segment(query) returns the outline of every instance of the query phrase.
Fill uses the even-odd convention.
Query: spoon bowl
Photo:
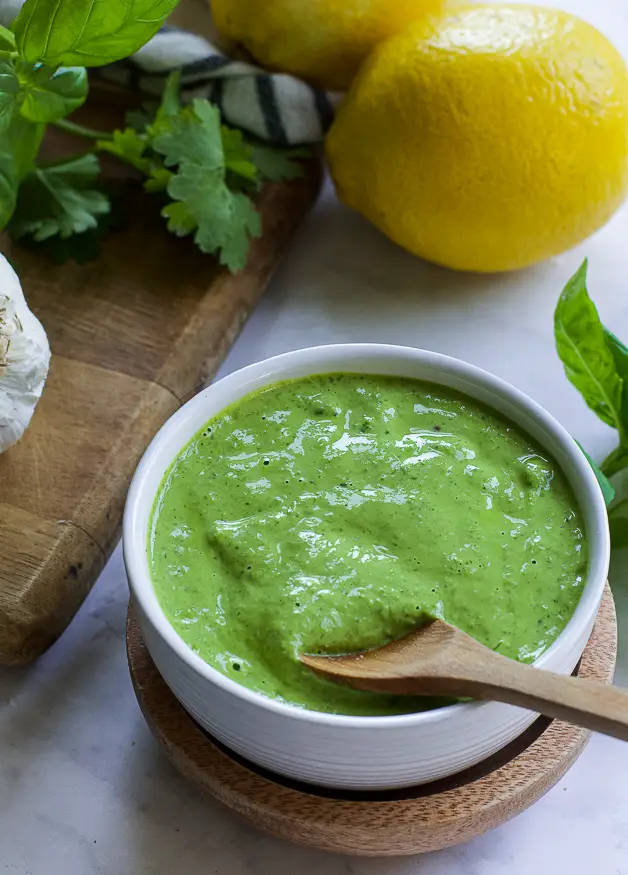
[[[495,701],[522,707],[624,740],[628,741],[628,690],[557,674],[515,661],[488,648],[460,630],[440,619],[433,619],[403,637],[380,648],[358,653],[336,656],[301,655],[302,662],[320,675],[360,690],[400,695],[456,696]]]

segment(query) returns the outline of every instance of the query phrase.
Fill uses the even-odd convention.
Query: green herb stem
[[[64,119],[60,119],[53,122],[54,126],[67,133],[94,140],[98,140],[103,139],[108,140],[112,140],[112,134],[108,132],[99,131],[77,123]]]
[[[628,466],[628,451],[620,445],[617,449],[610,453],[608,457],[604,460],[600,466],[603,473],[606,477],[611,477]]]
[[[609,517],[611,517],[616,514],[617,511],[624,510],[628,505],[628,498],[624,498],[618,502],[614,505],[608,509],[608,513]]]

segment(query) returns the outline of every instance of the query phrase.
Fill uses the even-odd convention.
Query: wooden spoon
[[[302,662],[319,674],[357,689],[390,694],[467,697],[508,703],[628,741],[628,690],[541,670],[496,653],[456,628],[439,619],[434,619],[406,636],[383,647],[369,651],[339,656],[300,655]]]

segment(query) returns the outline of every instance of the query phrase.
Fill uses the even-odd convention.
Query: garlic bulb
[[[46,334],[41,324],[28,308],[17,276],[5,258],[0,254],[0,454],[20,439],[30,422],[43,390],[50,362],[50,350]]]

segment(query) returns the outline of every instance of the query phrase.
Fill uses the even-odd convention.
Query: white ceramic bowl
[[[140,463],[129,492],[124,521],[124,557],[144,639],[155,664],[173,692],[197,722],[227,746],[256,764],[292,778],[334,788],[377,789],[408,786],[448,776],[488,757],[520,734],[536,717],[531,712],[496,703],[465,703],[423,713],[381,717],[338,716],[298,709],[247,690],[209,666],[186,645],[166,619],[153,590],[147,557],[147,534],[152,506],[163,476],[178,453],[210,418],[244,395],[275,381],[312,374],[341,371],[396,375],[425,380],[453,388],[486,403],[524,429],[553,455],[569,480],[583,514],[590,553],[589,571],[583,594],[572,618],[555,643],[537,660],[537,666],[568,674],[574,669],[588,640],[607,577],[610,545],[605,504],[593,472],[572,438],[547,412],[512,386],[476,367],[449,357],[417,349],[375,344],[341,344],[298,350],[246,367],[209,386],[180,409],[157,434]]]

